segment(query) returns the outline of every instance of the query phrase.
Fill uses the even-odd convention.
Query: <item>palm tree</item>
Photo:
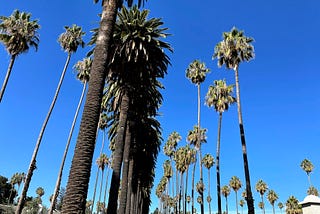
[[[122,6],[117,0],[110,0],[108,1],[102,1],[102,12],[96,45],[94,51],[94,55],[91,72],[91,77],[88,84],[89,85],[81,121],[80,125],[80,129],[69,175],[66,194],[62,210],[66,213],[80,212],[84,212],[85,208],[88,189],[89,180],[96,137],[96,132],[98,124],[105,81],[107,74],[106,69],[109,62],[107,60],[109,57],[109,49],[111,45],[111,42],[118,9]],[[128,6],[132,6],[133,0],[127,0]],[[145,0],[138,0],[139,7]],[[96,4],[98,0],[93,0]]]
[[[84,58],[83,61],[78,61],[75,65],[74,67],[78,73],[77,74],[77,78],[79,81],[83,83],[83,87],[82,91],[74,117],[72,123],[69,133],[67,141],[59,171],[54,191],[49,210],[49,214],[52,214],[55,207],[57,197],[58,197],[60,187],[61,183],[62,175],[66,158],[68,153],[69,148],[73,133],[75,125],[78,115],[84,96],[86,89],[87,83],[89,79],[91,66],[93,61],[89,58]]]
[[[258,203],[258,206],[262,211],[264,214],[264,201],[263,203],[262,201]]]
[[[286,204],[286,213],[289,214],[302,214],[302,212],[301,205],[299,205],[299,201],[293,196],[291,196],[287,199]]]
[[[39,40],[38,31],[40,27],[37,20],[30,20],[31,16],[31,13],[20,12],[19,10],[15,10],[9,17],[0,16],[1,23],[0,24],[0,42],[2,42],[6,48],[7,52],[11,55],[11,57],[7,71],[0,93],[0,103],[3,97],[13,66],[13,65],[17,56],[28,51],[30,47],[34,47],[37,51]]]
[[[205,102],[208,107],[214,107],[215,110],[219,113],[218,126],[217,142],[216,153],[216,164],[217,186],[217,190],[218,210],[218,214],[222,214],[221,201],[220,179],[220,145],[221,131],[222,119],[222,115],[224,111],[228,110],[229,106],[230,105],[236,102],[236,99],[231,95],[233,91],[233,85],[228,86],[224,80],[215,80],[214,82],[214,86],[209,86],[209,89],[206,96],[206,100]]]
[[[198,126],[194,126],[194,129],[189,131],[187,136],[187,140],[189,143],[189,144],[193,145],[196,151],[199,155],[199,160],[201,156],[200,151],[200,145],[207,142],[206,139],[206,133],[207,129],[200,129],[200,131],[198,131]],[[194,165],[192,173],[192,189],[191,193],[192,207],[191,209],[194,210],[194,181],[195,175],[196,163],[197,159],[195,157]],[[200,139],[200,142],[198,142],[198,139]],[[202,198],[201,196],[201,200],[203,201]],[[201,162],[200,165],[202,165]],[[199,136],[200,133],[200,138]]]
[[[225,197],[226,203],[226,213],[228,214],[228,196],[229,196],[231,191],[230,190],[229,186],[227,185],[223,186],[222,186],[221,190],[221,194]]]
[[[97,162],[98,167],[100,168],[102,173],[101,173],[100,190],[98,203],[102,202],[101,201],[101,198],[102,188],[104,180],[104,172],[105,166],[109,163],[108,158],[106,154],[102,153],[99,158],[98,158],[96,162]]]
[[[229,186],[234,190],[236,197],[236,213],[238,213],[238,200],[237,193],[240,188],[241,190],[242,184],[240,180],[237,176],[232,176],[229,182]]]
[[[246,184],[248,212],[250,214],[254,214],[254,201],[252,195],[248,162],[247,152],[242,114],[241,108],[239,76],[238,73],[239,64],[244,61],[248,61],[254,57],[254,49],[251,43],[253,39],[244,35],[243,31],[240,31],[234,28],[229,32],[223,33],[223,40],[216,45],[214,50],[213,59],[218,58],[218,66],[220,67],[225,64],[227,69],[233,69],[235,73],[236,90],[236,94],[238,111],[238,117],[242,148]]]
[[[245,203],[245,202],[242,198],[239,202],[239,204],[241,208],[241,213],[243,214],[243,207]]]
[[[267,185],[264,181],[260,179],[261,180],[257,180],[259,181],[257,182],[255,187],[257,192],[260,194],[262,203],[264,204],[264,198],[263,200],[264,193],[268,190],[268,186]],[[265,213],[265,210],[263,205],[263,213]]]
[[[310,177],[310,173],[313,171],[314,167],[311,161],[307,159],[305,159],[301,162],[300,166],[307,174],[309,183],[309,187],[311,187],[312,186]]]
[[[307,192],[308,195],[312,195],[319,196],[319,194],[318,189],[313,186],[309,187],[309,188]]]
[[[272,206],[273,210],[273,214],[275,214],[275,210],[274,205],[277,200],[278,200],[278,196],[275,191],[271,190],[269,190],[267,194],[267,198],[268,200]]]
[[[208,170],[208,195],[207,200],[209,207],[209,214],[211,214],[211,205],[210,201],[211,203],[210,188],[210,169],[214,164],[214,159],[211,154],[207,154],[203,157],[202,162],[202,163]]]
[[[41,142],[44,132],[52,112],[56,102],[65,74],[69,64],[70,59],[72,54],[76,52],[79,46],[84,47],[84,43],[82,39],[83,35],[85,34],[79,26],[74,25],[71,27],[65,27],[66,32],[65,32],[60,35],[58,40],[61,46],[68,54],[63,70],[61,74],[59,82],[56,89],[55,94],[51,103],[49,110],[41,128],[37,141],[30,163],[26,179],[20,199],[16,210],[16,214],[20,214],[22,210],[24,203],[27,191],[29,187],[33,172],[36,167],[36,158]]]
[[[283,203],[279,202],[278,205],[279,208],[281,213],[282,213],[282,210],[284,206]]]
[[[205,63],[201,62],[198,60],[194,60],[193,62],[189,64],[188,68],[186,70],[186,76],[191,82],[197,86],[197,92],[198,102],[197,123],[198,133],[197,145],[199,149],[199,155],[200,177],[200,181],[203,181],[203,177],[201,160],[202,160],[201,154],[200,127],[200,84],[204,82],[206,77],[206,74],[210,72],[210,70],[206,67]],[[202,203],[201,206],[201,214],[205,213],[204,212],[204,203]],[[203,194],[201,194],[201,200],[204,201],[203,198]],[[191,184],[194,185],[194,184],[195,183]]]

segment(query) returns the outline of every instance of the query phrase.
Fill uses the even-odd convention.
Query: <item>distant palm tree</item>
[[[206,76],[210,71],[211,70],[206,67],[205,63],[201,62],[198,60],[194,60],[188,67],[186,71],[186,76],[191,82],[197,86],[198,102],[197,124],[198,130],[198,135],[197,144],[199,148],[199,153],[200,177],[200,181],[204,182],[203,181],[203,177],[201,160],[202,160],[201,152],[200,127],[200,102],[201,104],[200,97],[200,86],[205,80]],[[201,206],[201,214],[205,213],[204,212],[204,203],[202,203]],[[203,194],[200,194],[202,202],[204,199]],[[195,183],[191,184],[194,185],[194,184]]]
[[[214,50],[213,59],[218,58],[218,66],[220,67],[225,64],[227,69],[233,69],[235,73],[236,90],[236,94],[238,111],[238,117],[242,148],[245,175],[247,196],[246,198],[248,207],[248,214],[254,214],[254,202],[251,189],[249,169],[245,136],[242,115],[240,95],[240,89],[238,69],[241,62],[251,60],[254,56],[254,49],[252,45],[253,39],[244,35],[243,31],[240,31],[234,27],[230,32],[223,32],[223,40],[216,45]]]
[[[62,175],[66,158],[68,153],[69,148],[73,133],[76,121],[77,121],[78,114],[83,100],[86,89],[87,83],[89,79],[92,61],[90,58],[86,58],[82,60],[84,61],[79,61],[76,63],[74,67],[78,73],[77,74],[77,79],[81,82],[83,83],[83,87],[82,91],[76,110],[72,123],[69,133],[67,141],[59,171],[54,191],[50,206],[48,213],[52,214],[55,207],[56,202],[58,195],[61,183]]]
[[[203,165],[208,169],[208,193],[207,200],[209,207],[208,205],[209,209],[209,214],[211,214],[211,203],[210,186],[210,169],[214,164],[214,159],[211,154],[207,154],[203,157],[202,161]]]
[[[311,161],[307,159],[305,159],[301,162],[300,166],[307,174],[309,183],[309,187],[311,187],[312,186],[310,177],[310,173],[313,171],[314,167]]]
[[[319,196],[319,194],[318,189],[313,186],[310,186],[307,192],[308,195],[312,195]]]
[[[263,199],[264,194],[268,189],[268,187],[266,183],[262,180],[260,179],[256,184],[255,189],[256,187],[256,191],[260,194],[262,203],[264,204],[264,197]],[[263,213],[265,213],[265,210],[263,205],[262,211],[263,209]]]
[[[63,50],[67,52],[68,55],[65,64],[64,68],[61,74],[59,82],[56,89],[55,94],[52,101],[50,106],[46,117],[41,128],[37,141],[30,163],[23,190],[16,210],[16,214],[20,214],[22,210],[25,200],[26,196],[34,170],[36,167],[36,159],[43,135],[50,117],[56,102],[65,74],[69,64],[70,59],[72,54],[76,52],[79,46],[84,47],[84,42],[82,38],[85,33],[82,30],[82,28],[76,25],[71,26],[73,27],[65,27],[66,32],[62,33],[59,37],[58,40]]]
[[[13,65],[17,56],[28,51],[30,46],[35,48],[37,51],[39,40],[38,31],[40,27],[37,20],[30,21],[31,15],[30,13],[20,12],[19,10],[15,10],[9,17],[0,16],[0,42],[2,42],[6,48],[7,51],[11,56],[10,62],[7,71],[0,93],[0,103],[3,97],[12,69]]]
[[[234,190],[236,197],[236,213],[238,213],[238,198],[237,193],[240,188],[241,190],[242,184],[240,180],[237,176],[232,176],[229,182],[229,186]]]
[[[278,204],[279,210],[280,208],[280,213],[282,213],[282,210],[284,206],[283,203],[279,202]]]
[[[299,205],[299,201],[293,196],[291,196],[287,199],[286,204],[286,214],[302,214],[302,212],[301,205]]]
[[[277,200],[278,200],[278,196],[275,191],[271,190],[269,190],[267,194],[267,198],[268,200],[272,206],[273,210],[273,214],[275,214],[275,210],[274,205]]]
[[[264,202],[260,201],[258,204],[258,206],[262,211],[263,214],[264,212]]]
[[[109,161],[108,162],[108,158],[107,155],[103,153],[104,154],[101,154],[99,158],[98,158],[96,162],[97,162],[98,167],[100,168],[102,173],[101,173],[100,190],[99,196],[98,203],[101,203],[102,185],[103,187],[104,177],[104,172],[105,168]]]
[[[206,100],[205,103],[210,107],[214,107],[215,110],[219,113],[218,126],[217,142],[216,153],[216,160],[217,190],[218,210],[218,214],[222,214],[221,201],[220,179],[220,140],[221,136],[222,116],[223,112],[228,110],[229,106],[230,105],[236,102],[236,98],[234,98],[231,94],[233,91],[233,85],[231,85],[227,86],[225,81],[223,80],[215,80],[214,82],[214,86],[209,86],[209,89],[206,96]]]
[[[221,192],[224,197],[225,197],[226,203],[226,214],[228,214],[228,196],[229,196],[231,191],[230,190],[229,186],[227,185],[223,186],[222,185]]]
[[[245,202],[242,198],[239,202],[239,204],[241,208],[241,213],[243,214],[243,207],[245,203]]]

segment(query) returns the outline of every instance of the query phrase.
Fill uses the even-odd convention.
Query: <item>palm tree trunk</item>
[[[131,158],[129,161],[129,165],[128,180],[129,178],[128,183],[127,200],[126,208],[126,212],[124,213],[129,214],[130,214],[130,212],[132,204],[131,205],[132,199],[132,194],[133,196],[132,189],[132,180],[133,172],[134,160]]]
[[[219,115],[218,126],[217,140],[216,157],[216,166],[217,184],[217,191],[218,209],[218,214],[222,214],[221,199],[221,190],[220,185],[221,187],[220,180],[220,144],[221,134],[222,118],[222,114],[220,111]]]
[[[56,200],[58,196],[61,183],[62,175],[64,167],[65,162],[69,148],[75,125],[78,115],[80,109],[84,96],[86,90],[87,82],[83,83],[83,87],[82,91],[77,108],[75,113],[71,127],[68,138],[66,146],[64,152],[57,180],[50,206],[48,214],[52,214],[56,204]]]
[[[184,201],[184,208],[186,214],[187,212],[187,192],[188,188],[187,190],[188,184],[188,176],[189,166],[187,166],[186,173],[186,181],[185,186]]]
[[[210,167],[208,170],[208,196],[211,197],[210,194]],[[211,214],[211,201],[208,201],[209,213],[210,214]]]
[[[128,113],[129,107],[129,100],[128,93],[129,92],[125,91],[122,98],[120,106],[120,110],[119,127],[117,131],[117,135],[115,145],[115,150],[113,153],[113,170],[110,191],[108,205],[107,214],[116,214],[118,205],[117,206],[119,187],[120,183],[121,167],[123,161],[123,157],[125,142],[124,144],[125,138],[125,134],[126,130]]]
[[[90,212],[92,214],[93,212],[95,200],[96,193],[97,183],[98,185],[98,180],[99,176],[100,168],[98,167],[96,175],[95,185],[94,186],[94,190],[92,202],[92,206]]]
[[[69,63],[71,57],[71,53],[69,53],[63,70],[61,74],[59,82],[53,99],[48,112],[41,129],[38,138],[32,157],[30,163],[27,175],[25,181],[21,196],[20,197],[18,205],[15,214],[20,214],[22,211],[24,205],[27,192],[30,184],[34,169],[36,169],[36,159],[43,135],[48,122],[51,114],[56,102],[62,83]]]
[[[250,182],[250,178],[248,162],[247,151],[245,138],[244,127],[242,117],[241,105],[240,98],[240,91],[239,80],[238,69],[238,65],[236,65],[234,69],[235,73],[236,87],[237,105],[238,109],[238,115],[239,125],[241,140],[243,157],[246,185],[247,199],[246,197],[248,208],[248,214],[253,214],[255,213],[254,206],[254,200],[252,196],[251,186]]]
[[[228,201],[227,197],[225,197],[226,199],[226,213],[228,214]]]
[[[122,213],[124,214],[126,210],[127,195],[128,187],[128,183],[129,163],[130,154],[131,140],[131,135],[130,124],[128,120],[127,124],[126,129],[125,141],[123,157],[123,167],[122,172],[121,189],[119,205],[119,209],[118,213]]]
[[[99,198],[98,202],[101,203],[101,197],[103,184],[104,178],[104,165],[102,169],[101,168],[102,175],[101,176],[100,187]]]
[[[85,213],[85,208],[92,161],[95,146],[96,130],[98,125],[102,99],[106,76],[107,74],[106,69],[108,62],[108,52],[111,42],[112,35],[117,13],[118,0],[110,0],[108,1],[102,1],[103,7],[98,35],[94,52],[94,56],[91,71],[88,90],[80,125],[80,129],[74,154],[70,172],[65,196],[63,206],[62,213]]]
[[[263,214],[265,214],[265,210],[264,201],[263,195],[261,195],[261,199],[263,204],[263,208],[262,211],[263,209]]]
[[[2,100],[2,98],[4,94],[6,87],[8,81],[11,73],[12,69],[16,56],[17,55],[12,55],[10,60],[6,75],[1,89],[0,94],[0,103]]]
[[[272,204],[273,212],[273,214],[275,214],[275,211],[274,204]]]
[[[103,204],[104,202],[104,207],[106,207],[106,198],[108,187],[109,174],[110,170],[109,171],[109,166],[107,166],[107,171],[106,180],[104,193],[104,197]]]
[[[201,144],[201,140],[200,121],[200,117],[201,107],[200,102],[201,104],[200,93],[200,84],[197,85],[198,93],[198,134],[197,143],[199,147],[199,162],[200,178],[200,182],[204,183],[203,182],[203,179],[202,164]],[[203,192],[201,192],[200,195],[202,202],[200,205],[201,207],[201,214],[204,214],[204,199]]]
[[[237,191],[235,192],[236,196],[236,214],[238,214],[238,200]]]
[[[195,160],[193,169],[192,174],[192,186],[191,197],[192,203],[191,207],[192,205],[191,210],[192,208],[191,213],[193,214],[194,212],[194,188],[195,172],[197,160],[197,158],[195,158]],[[196,154],[195,154],[195,157],[198,155]]]

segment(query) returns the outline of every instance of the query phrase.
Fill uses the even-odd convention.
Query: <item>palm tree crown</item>
[[[82,30],[82,28],[74,24],[71,27],[67,26],[64,27],[66,31],[59,36],[58,41],[60,44],[63,50],[67,52],[68,53],[72,53],[76,52],[79,45],[83,48],[85,44],[82,38],[85,34]]]
[[[210,72],[210,69],[206,68],[205,63],[201,62],[198,60],[194,60],[188,67],[186,71],[186,76],[192,83],[198,85],[205,81],[206,74]]]
[[[206,102],[204,103],[210,107],[214,107],[217,112],[222,113],[227,110],[228,110],[230,104],[232,104],[236,102],[236,98],[231,95],[232,94],[234,85],[227,85],[225,80],[215,80],[214,82],[214,86],[210,85],[206,97]]]
[[[29,47],[34,47],[37,51],[39,41],[39,37],[37,31],[40,27],[37,20],[30,21],[31,15],[30,13],[20,12],[19,10],[15,10],[9,17],[0,16],[1,23],[0,24],[0,40],[5,46],[9,54],[13,56],[19,55],[21,53],[28,51]]]
[[[77,72],[77,79],[81,81],[83,83],[85,83],[89,81],[90,74],[90,70],[92,65],[92,59],[88,57],[87,57],[82,60],[83,61],[78,61],[74,66],[74,68]]]
[[[239,31],[237,28],[233,27],[230,32],[224,32],[223,35],[223,40],[217,44],[217,45],[214,50],[213,58],[217,58],[218,60],[218,66],[221,67],[224,63],[228,69],[233,69],[237,66],[238,66],[240,62],[244,61],[248,61],[254,57],[254,49],[252,45],[250,43],[254,42],[253,38],[247,37],[244,35],[243,31]]]

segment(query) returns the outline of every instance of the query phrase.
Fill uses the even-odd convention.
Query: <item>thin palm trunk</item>
[[[200,121],[200,115],[201,109],[200,105],[201,101],[200,96],[200,84],[197,85],[198,93],[198,126],[198,132],[197,143],[199,147],[199,162],[200,178],[200,182],[204,183],[203,182],[203,179],[202,164],[201,144],[201,140]],[[201,192],[200,195],[202,202],[200,206],[201,206],[201,214],[204,214],[204,199],[203,192]]]
[[[264,205],[264,200],[263,195],[261,195],[262,204]],[[262,207],[264,208],[262,209],[263,213],[264,214],[265,214],[265,206]]]
[[[30,184],[34,169],[36,168],[36,159],[43,135],[48,122],[51,114],[56,102],[62,83],[69,63],[71,57],[71,53],[69,53],[63,70],[61,74],[59,82],[53,99],[48,112],[41,129],[38,138],[32,157],[30,163],[27,175],[25,181],[21,196],[15,213],[20,214],[22,211],[24,205],[27,192]]]
[[[84,96],[86,89],[87,84],[88,83],[84,82],[82,91],[78,104],[73,120],[69,134],[66,146],[64,152],[57,180],[50,206],[48,214],[52,214],[56,204],[56,200],[58,196],[61,183],[62,175],[64,167],[65,162],[69,148],[73,133],[75,125],[78,115],[80,109]]]
[[[197,158],[195,158],[195,160],[193,169],[192,174],[192,186],[191,197],[192,203],[191,207],[192,205],[191,210],[192,208],[191,213],[193,214],[194,212],[194,188],[195,172],[197,160]],[[198,155],[196,154],[195,154],[195,157]]]
[[[239,76],[238,73],[238,65],[236,65],[234,69],[235,73],[236,89],[237,102],[238,112],[239,127],[240,131],[241,140],[243,157],[246,185],[247,199],[246,197],[248,208],[248,214],[253,214],[255,213],[254,206],[254,201],[252,195],[250,180],[249,168],[248,163],[247,151],[245,138],[244,127],[243,123],[241,107],[240,96]]]
[[[107,169],[106,172],[107,170],[106,180],[104,194],[104,200],[103,201],[105,207],[106,204],[106,199],[108,187],[109,173],[110,171],[108,166],[107,165]]]
[[[220,185],[221,187],[220,180],[220,144],[221,134],[222,118],[222,114],[220,111],[219,115],[218,128],[217,140],[216,157],[216,166],[217,184],[217,191],[218,209],[218,214],[222,214],[221,199],[221,190]]]
[[[131,137],[130,124],[131,123],[127,122],[126,130],[125,141],[123,157],[123,167],[122,172],[121,189],[119,206],[119,210],[118,213],[122,213],[124,214],[126,210],[127,195],[128,187],[128,183],[129,163],[130,153],[131,141]]]
[[[179,172],[176,168],[176,198],[179,199],[178,197],[179,195]],[[176,201],[176,203],[175,210],[176,208],[175,212],[176,214],[179,213],[178,205],[178,201]]]
[[[98,181],[100,170],[99,166],[96,173],[96,178],[94,188],[93,198],[92,201],[92,205],[90,213],[92,214],[93,212],[95,201],[96,190],[98,182]]]
[[[110,191],[108,205],[107,214],[116,214],[117,212],[118,202],[117,204],[118,198],[119,187],[120,185],[121,167],[123,160],[124,147],[125,135],[127,123],[127,119],[129,107],[129,98],[127,93],[129,92],[125,91],[122,98],[120,106],[120,110],[119,127],[117,133],[117,135],[115,145],[115,150],[113,153],[113,170]]]
[[[129,161],[129,165],[128,180],[129,178],[128,183],[127,200],[126,212],[124,213],[129,214],[130,214],[130,212],[132,204],[132,195],[133,197],[132,188],[132,182],[133,172],[134,160],[131,158]]]
[[[275,214],[275,209],[274,204],[272,204],[273,214]]]
[[[101,203],[102,188],[103,187],[104,175],[104,166],[101,170],[102,174],[101,172],[102,176],[101,174],[100,188],[99,197],[98,202]]]
[[[100,113],[104,86],[107,73],[106,69],[108,62],[108,52],[111,42],[112,35],[117,13],[117,0],[111,0],[109,1],[103,1],[103,6],[99,31],[94,52],[94,56],[92,64],[90,79],[88,85],[88,91],[80,125],[80,129],[74,154],[73,158],[63,205],[62,213],[85,213],[85,208],[92,162],[93,155],[95,146],[96,134]]]
[[[237,191],[235,192],[236,196],[236,213],[238,214],[238,200]]]
[[[12,69],[16,56],[17,55],[12,55],[10,60],[6,75],[1,89],[0,94],[0,103],[2,100],[2,98],[4,94],[6,87],[7,84],[11,73]]]
[[[208,196],[211,197],[210,194],[210,169],[208,169]],[[210,214],[211,214],[211,203],[212,202],[208,201],[209,213]]]
[[[185,186],[184,201],[184,205],[185,213],[187,213],[187,194],[188,188],[187,190],[188,184],[188,176],[189,166],[187,166],[186,173],[186,181]]]
[[[226,200],[226,213],[228,214],[228,198],[226,197],[225,196]]]

